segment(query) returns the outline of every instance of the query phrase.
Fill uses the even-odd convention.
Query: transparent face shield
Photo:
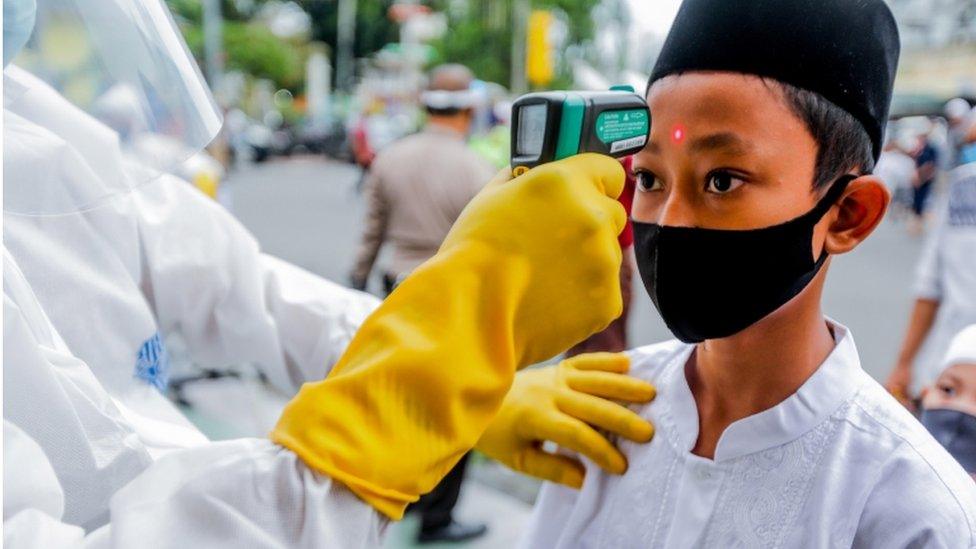
[[[25,214],[61,214],[93,208],[164,173],[173,171],[212,141],[223,123],[220,112],[163,0],[37,0],[36,22],[28,42],[5,71],[4,211]],[[52,146],[47,131],[71,145],[67,147]]]

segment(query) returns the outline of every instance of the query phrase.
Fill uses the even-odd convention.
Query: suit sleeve
[[[226,366],[248,362],[256,364],[281,389],[292,394],[303,382],[322,379],[338,359],[362,321],[378,304],[376,297],[337,285],[291,264],[262,253],[252,235],[225,210],[185,182],[166,175],[138,192],[136,200],[143,261],[142,288],[153,308],[163,333],[178,332],[182,335],[195,362],[208,366]]]

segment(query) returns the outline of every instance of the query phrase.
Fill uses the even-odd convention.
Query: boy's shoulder
[[[855,399],[850,415],[846,419],[856,427],[856,431],[868,437],[877,451],[885,453],[877,477],[862,514],[859,531],[873,533],[884,531],[896,538],[903,532],[905,542],[942,539],[964,541],[966,547],[976,547],[976,483],[912,415],[874,380],[864,386]]]
[[[683,343],[676,339],[634,348],[625,352],[630,359],[630,375],[646,381],[653,382],[664,370],[673,361],[689,351],[693,345]]]

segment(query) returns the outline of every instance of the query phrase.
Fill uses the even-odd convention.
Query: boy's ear
[[[850,182],[844,193],[837,203],[838,211],[835,218],[828,228],[825,241],[825,247],[828,253],[835,255],[849,252],[869,236],[882,220],[890,201],[890,194],[880,179],[874,175],[863,175]]]

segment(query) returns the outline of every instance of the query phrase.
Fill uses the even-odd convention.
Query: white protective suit
[[[13,257],[4,249],[3,274],[4,296],[4,507],[3,546],[8,548],[115,547],[185,548],[190,547],[377,547],[387,520],[340,484],[309,470],[295,454],[266,440],[251,439],[212,443],[203,441],[192,448],[171,451],[156,462],[128,416],[85,362],[74,356],[45,314]],[[69,516],[73,504],[77,512],[101,515],[89,520],[89,532]],[[92,490],[88,501],[77,501],[79,489]],[[94,521],[109,522],[97,529],[90,528]]]
[[[46,215],[4,214],[4,379],[5,465],[5,543],[50,546],[40,538],[61,530],[38,526],[38,521],[63,522],[67,535],[79,536],[111,521],[112,543],[135,547],[150,538],[165,547],[167,534],[185,544],[269,546],[313,542],[356,546],[378,531],[379,517],[346,490],[312,473],[291,453],[263,440],[210,444],[158,390],[165,385],[167,360],[160,335],[179,331],[196,361],[213,366],[253,361],[282,389],[293,392],[304,381],[324,378],[361,321],[378,304],[374,297],[342,288],[260,252],[253,238],[224,210],[181,180],[165,175],[122,192],[106,193],[104,189],[134,168],[122,158],[116,135],[30,75],[11,66],[4,74],[4,195],[14,184],[37,184],[37,196],[68,197],[75,204],[86,204],[86,196],[102,198],[75,212]],[[194,537],[194,524],[205,524],[205,530],[220,540]],[[170,452],[174,455],[153,466],[153,461]]]

